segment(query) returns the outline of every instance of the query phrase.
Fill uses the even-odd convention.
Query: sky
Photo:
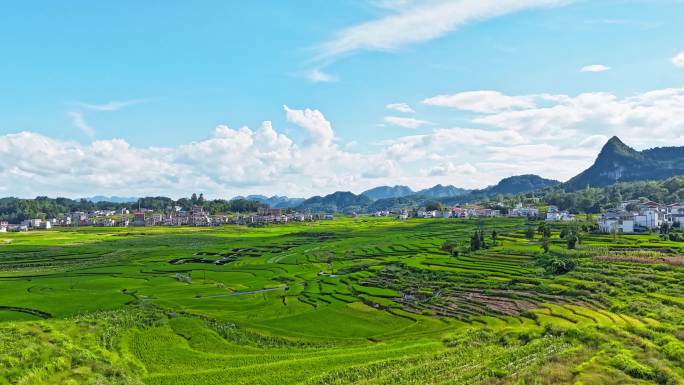
[[[684,144],[684,0],[316,0],[199,1],[28,1],[4,3],[0,18],[0,196],[128,196],[161,195],[177,198],[196,192],[215,199],[251,194],[305,197],[341,191],[360,192],[379,185],[407,185],[417,190],[440,183],[467,188],[482,188],[508,176],[532,173],[565,181],[589,166],[606,140],[615,134],[635,149]]]

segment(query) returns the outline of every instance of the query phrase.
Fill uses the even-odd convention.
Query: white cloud
[[[67,113],[71,117],[73,125],[81,131],[90,138],[93,138],[95,135],[95,131],[93,127],[89,125],[85,119],[83,114],[79,111],[71,111]]]
[[[672,88],[651,91],[625,98],[620,98],[610,93],[600,92],[584,93],[576,96],[562,95],[530,95],[540,100],[545,106],[482,115],[473,119],[474,123],[536,135],[538,139],[567,138],[591,130],[600,129],[602,135],[616,135],[645,143],[664,144],[669,142],[684,130],[684,88]]]
[[[468,163],[456,165],[450,161],[448,161],[426,169],[422,170],[422,173],[429,176],[444,176],[469,175],[474,174],[478,171],[472,164]]]
[[[392,103],[386,105],[386,108],[392,110],[404,113],[414,113],[415,111],[406,103]]]
[[[508,96],[496,91],[484,90],[482,91],[475,91],[465,92],[449,95],[440,95],[425,99],[421,102],[426,105],[455,108],[462,110],[486,113],[491,113],[505,110],[521,108],[533,108],[535,105],[531,96]]]
[[[318,59],[330,59],[359,51],[392,51],[407,45],[419,43],[441,37],[466,24],[485,20],[528,9],[561,5],[569,3],[569,0],[444,0],[420,1],[380,0],[375,3],[391,9],[391,13],[379,19],[366,22],[344,29],[320,47]]]
[[[388,141],[384,143],[388,146],[385,151],[386,157],[394,159],[411,160],[424,159],[435,154],[446,154],[463,153],[467,151],[480,151],[482,145],[501,144],[509,145],[525,143],[526,139],[516,132],[509,130],[498,130],[494,131],[468,128],[439,128],[428,134],[407,136]]]
[[[391,116],[386,116],[383,121],[388,124],[402,127],[407,128],[418,128],[425,125],[430,124],[430,122],[423,120],[412,118],[401,117]]]
[[[333,145],[328,147],[300,145],[285,135],[274,130],[270,122],[266,122],[256,130],[245,127],[234,129],[224,125],[218,126],[209,138],[173,147],[133,147],[122,139],[100,140],[88,144],[52,139],[36,133],[24,132],[0,136],[0,158],[6,160],[0,172],[0,185],[11,186],[11,194],[21,196],[49,195],[54,196],[81,196],[100,193],[184,196],[194,191],[207,193],[211,196],[229,197],[241,193],[285,193],[306,196],[323,191],[328,192],[355,187],[366,188],[370,182],[365,178],[378,178],[391,175],[399,167],[391,160],[383,159],[378,155],[364,155],[342,151]]]
[[[143,104],[149,102],[149,100],[143,99],[133,99],[135,100],[117,101],[113,101],[105,103],[100,104],[88,103],[79,102],[74,104],[82,108],[95,111],[117,111],[125,107],[133,105]]]
[[[683,51],[679,53],[672,58],[671,61],[676,67],[684,69],[684,51]]]
[[[371,3],[375,6],[382,8],[393,10],[399,10],[415,2],[417,0],[371,0]]]
[[[307,133],[302,139],[295,139],[275,129],[269,121],[257,128],[217,126],[208,138],[172,147],[137,147],[121,139],[97,140],[87,144],[55,139],[29,132],[0,135],[0,159],[4,160],[0,172],[0,184],[3,194],[29,197],[39,195],[78,197],[88,195],[166,195],[177,197],[203,191],[207,197],[228,197],[253,193],[308,196],[342,190],[359,192],[371,187],[388,184],[406,184],[415,188],[447,183],[469,188],[483,187],[511,175],[533,173],[565,181],[589,166],[608,137],[616,134],[629,145],[640,149],[656,146],[684,145],[684,88],[658,89],[627,97],[599,92],[585,93],[573,96],[546,94],[521,96],[533,100],[533,107],[500,110],[490,107],[477,109],[495,112],[477,114],[471,120],[480,127],[435,128],[424,134],[397,137],[376,143],[337,145],[332,124],[320,111],[313,109],[294,109],[284,106],[286,119]],[[72,117],[89,127],[77,111]]]
[[[297,125],[308,131],[311,143],[318,145],[329,146],[332,142],[334,138],[334,135],[331,124],[319,110],[306,109],[302,110],[291,109],[285,105],[283,107],[286,113],[287,121]]]
[[[607,136],[599,134],[595,135],[591,135],[583,139],[579,142],[578,147],[591,148],[598,149],[602,147],[609,139]]]
[[[602,64],[592,64],[594,65],[589,65],[585,66],[580,69],[580,72],[588,72],[592,73],[603,72],[610,70],[612,68]]]
[[[320,83],[335,82],[339,80],[338,77],[327,73],[319,69],[312,69],[306,76],[307,80],[314,83]]]

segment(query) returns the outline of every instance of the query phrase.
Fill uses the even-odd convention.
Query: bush
[[[548,253],[546,254],[538,255],[535,260],[536,265],[542,267],[547,274],[559,275],[567,273],[575,269],[580,261],[577,258],[564,254]]]

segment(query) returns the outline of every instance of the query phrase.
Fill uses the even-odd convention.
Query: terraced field
[[[565,250],[565,240],[559,238],[560,227],[552,229],[549,255],[579,261],[575,269],[565,274],[552,274],[543,268],[539,233],[526,240],[525,228],[538,225],[515,219],[467,220],[396,220],[367,217],[269,227],[101,229],[87,228],[0,235],[0,384],[570,384],[684,384],[684,268],[676,262],[684,244],[660,240],[656,235],[607,236],[586,234],[577,250]],[[487,247],[474,253],[466,250],[474,230],[482,229]],[[457,244],[457,256],[442,250],[446,241]]]

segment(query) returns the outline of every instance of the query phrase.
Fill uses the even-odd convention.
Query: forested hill
[[[205,200],[202,196],[193,194],[192,197],[175,200],[165,197],[149,197],[141,198],[135,202],[124,203],[116,202],[99,202],[95,203],[85,199],[75,200],[64,198],[58,198],[38,197],[34,199],[6,198],[0,198],[0,221],[7,221],[11,223],[17,223],[26,219],[37,218],[56,218],[66,213],[79,211],[90,212],[97,210],[112,210],[123,208],[134,210],[140,207],[152,210],[165,210],[175,205],[188,210],[193,204],[201,204],[205,210],[211,214],[230,212],[253,212],[268,206],[263,203],[244,199],[232,200]]]
[[[560,181],[543,178],[537,175],[527,174],[502,179],[499,183],[481,190],[475,190],[471,192],[471,198],[486,197],[490,197],[500,195],[516,194],[530,192],[542,189],[546,187],[555,186],[560,184]]]
[[[599,187],[611,185],[620,182],[647,180],[663,180],[675,176],[684,175],[684,147],[669,147],[655,148],[642,151],[638,151],[626,145],[617,137],[613,137],[603,147],[593,165],[583,172],[563,184],[566,191],[574,191],[590,187]]]
[[[622,202],[633,200],[654,201],[665,204],[669,204],[684,201],[684,176],[679,176],[660,181],[646,181],[622,182],[604,187],[594,187],[573,191],[566,191],[561,185],[526,194],[518,195],[510,200],[515,201],[523,201],[531,199],[544,203],[558,206],[562,209],[566,209],[576,213],[599,213],[606,209],[619,207]]]
[[[297,209],[299,210],[315,212],[326,212],[330,213],[339,212],[365,212],[369,206],[373,203],[372,199],[362,194],[358,195],[350,192],[343,192],[339,191],[325,196],[316,196],[305,200]]]
[[[415,193],[410,187],[406,186],[398,185],[393,186],[379,186],[365,191],[361,194],[375,200],[390,198],[398,198],[415,194]]]

